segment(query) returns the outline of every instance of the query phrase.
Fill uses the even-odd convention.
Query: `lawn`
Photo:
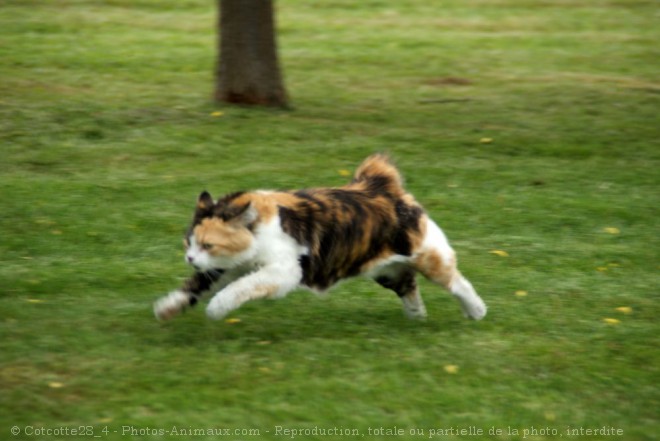
[[[214,106],[211,102],[215,48],[215,3],[201,0],[58,0],[3,0],[0,15],[0,438],[9,440],[126,439],[338,440],[342,439],[655,440],[660,430],[658,327],[660,164],[660,60],[657,1],[651,0],[526,0],[278,1],[280,60],[294,109],[281,111]],[[166,324],[154,320],[151,303],[188,277],[181,242],[199,191],[207,189],[216,196],[239,189],[339,186],[367,154],[388,150],[402,171],[408,188],[445,230],[457,252],[461,268],[490,307],[488,316],[481,322],[466,321],[452,297],[424,280],[420,284],[430,317],[424,323],[406,320],[396,296],[366,279],[347,280],[325,297],[297,291],[280,301],[252,302],[219,323],[207,319],[201,306]]]

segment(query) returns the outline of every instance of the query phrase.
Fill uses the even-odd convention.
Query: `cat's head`
[[[244,193],[234,193],[214,202],[210,194],[205,191],[199,195],[192,224],[183,240],[186,251],[185,258],[187,263],[202,271],[221,269],[225,270],[239,266],[254,255],[254,237],[251,230],[256,217],[256,212],[251,206],[251,202],[239,197]]]

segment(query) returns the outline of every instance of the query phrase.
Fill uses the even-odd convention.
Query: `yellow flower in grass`
[[[49,382],[48,385],[50,388],[57,389],[64,387],[64,384],[60,382]]]
[[[351,175],[351,173],[350,171],[345,169],[340,169],[342,170],[338,170],[338,172],[340,176],[347,177]]]
[[[528,292],[524,290],[518,290],[513,294],[518,297],[524,297],[528,295]]]
[[[444,366],[444,370],[449,374],[457,374],[459,370],[459,367],[456,365],[450,364]]]
[[[620,230],[618,228],[614,227],[606,227],[602,230],[605,232],[609,234],[614,234],[612,235],[620,234]]]
[[[620,312],[624,314],[631,314],[632,312],[632,308],[627,306],[621,306],[623,307],[618,307],[617,306],[616,311]]]
[[[224,112],[220,111],[215,111],[210,114],[210,115],[214,117],[220,117],[224,115]]]
[[[228,324],[233,324],[240,323],[241,321],[241,319],[237,318],[229,318],[224,321]]]
[[[488,252],[490,253],[501,257],[508,257],[509,255],[506,251],[500,250],[492,250]]]
[[[604,318],[603,320],[606,324],[613,325],[617,325],[621,323],[621,321],[615,318]]]

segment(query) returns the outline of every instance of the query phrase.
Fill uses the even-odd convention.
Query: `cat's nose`
[[[189,255],[186,256],[188,263],[192,263],[193,261],[193,257]]]

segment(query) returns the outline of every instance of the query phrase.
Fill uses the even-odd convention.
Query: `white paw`
[[[422,321],[426,319],[427,315],[426,309],[424,304],[421,300],[421,298],[416,299],[415,301],[411,301],[404,297],[403,300],[403,307],[406,317],[413,320],[420,320]]]
[[[471,319],[476,320],[480,320],[486,316],[487,310],[487,306],[479,296],[469,302],[461,302],[462,307],[464,316]]]
[[[172,292],[156,301],[153,306],[154,314],[158,320],[169,320],[178,314],[189,305],[189,296],[183,292],[178,290]]]
[[[232,301],[230,296],[222,295],[216,295],[209,303],[206,310],[206,313],[209,318],[215,320],[219,320],[223,318],[230,312],[235,308]]]
[[[412,320],[417,320],[422,321],[426,320],[427,316],[427,314],[425,310],[417,310],[405,309],[404,312],[405,310],[406,317]]]

